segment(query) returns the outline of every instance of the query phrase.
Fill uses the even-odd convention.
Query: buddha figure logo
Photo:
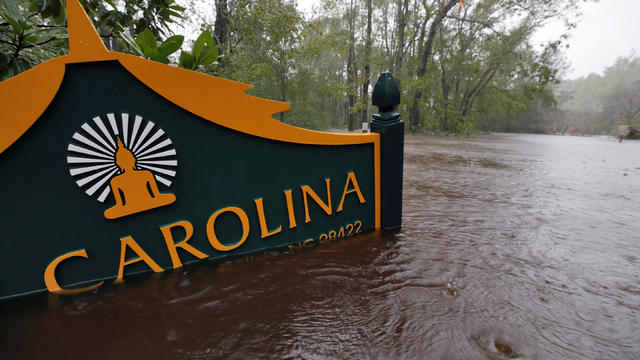
[[[176,174],[177,161],[175,148],[162,129],[158,128],[153,122],[144,120],[136,114],[130,130],[129,113],[121,113],[119,122],[115,114],[107,114],[108,127],[100,116],[93,118],[93,125],[89,122],[83,124],[80,131],[75,132],[69,145],[67,161],[70,172],[76,183],[85,193],[103,203],[113,194],[115,204],[104,212],[106,219],[113,219],[171,204],[177,199],[174,194],[159,192],[158,183],[169,189]]]

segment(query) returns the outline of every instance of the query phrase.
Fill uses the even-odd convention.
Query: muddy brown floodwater
[[[497,134],[463,139],[408,137],[406,145],[403,229],[397,233],[368,234],[294,254],[274,253],[224,264],[200,263],[181,270],[129,279],[125,285],[108,285],[91,294],[76,297],[34,296],[0,303],[0,357],[10,359],[246,359],[255,358],[354,359],[639,359],[640,351],[640,142],[600,138]]]

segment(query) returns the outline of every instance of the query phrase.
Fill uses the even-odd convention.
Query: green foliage
[[[175,0],[81,0],[82,4],[92,19],[101,36],[119,38],[120,32],[125,31],[129,33],[133,36],[136,36],[145,30],[149,30],[156,37],[167,36],[171,34],[171,30],[170,25],[182,18],[182,12],[186,9],[178,5]]]
[[[61,0],[33,0],[29,1],[1,0],[0,8],[0,80],[13,76],[47,59],[64,54],[66,50],[67,31],[63,24],[66,19],[66,14]]]
[[[180,17],[184,8],[178,5],[172,0],[131,0],[127,1],[109,0],[84,0],[83,5],[94,19],[94,23],[106,44],[112,50],[123,51],[152,60],[167,64],[173,61],[188,69],[193,69],[214,64],[218,58],[218,48],[210,31],[204,30],[194,44],[192,52],[182,52],[179,58],[171,56],[183,46],[184,35],[172,35],[161,41],[165,34],[170,34],[170,24]],[[68,51],[68,35],[66,27],[66,12],[63,0],[2,0],[0,6],[0,80],[13,76],[43,61],[63,54]]]
[[[183,51],[180,53],[179,66],[191,70],[196,69],[200,66],[208,66],[214,64],[218,58],[218,46],[214,42],[212,33],[208,30],[202,32],[194,43],[191,52]]]
[[[417,113],[411,129],[436,133],[473,133],[479,129],[517,131],[548,131],[559,127],[542,118],[559,118],[553,111],[557,95],[552,92],[562,65],[560,50],[566,38],[563,34],[543,48],[535,49],[530,45],[531,35],[548,20],[563,16],[570,17],[578,0],[527,0],[526,7],[511,0],[481,0],[465,2],[464,12],[454,0],[428,0],[420,1],[324,0],[319,3],[313,16],[302,14],[292,0],[217,0],[213,3],[203,0],[190,0],[187,10],[172,0],[81,0],[107,47],[113,51],[122,51],[164,63],[175,63],[186,69],[201,71],[254,85],[252,95],[290,102],[293,110],[279,115],[279,119],[295,125],[316,129],[358,127],[373,110],[369,95],[378,73],[391,70],[400,85],[402,102],[398,109],[405,121]],[[0,76],[6,78],[49,58],[65,53],[67,41],[63,0],[0,0]],[[185,37],[174,33],[174,22],[193,21],[202,32],[184,47]],[[372,33],[367,33],[369,15],[372,20]],[[212,9],[209,15],[201,9]]]
[[[34,66],[41,62],[68,52],[68,35],[66,27],[65,0],[1,0],[0,5],[0,80],[13,76]],[[93,19],[95,26],[109,48],[117,51],[122,50],[157,61],[165,63],[171,62],[169,56],[180,48],[184,39],[182,35],[174,35],[159,44],[156,39],[170,32],[169,25],[179,18],[184,8],[178,5],[172,0],[83,0],[82,4]]]
[[[141,57],[167,64],[170,63],[170,55],[180,49],[184,41],[184,36],[180,35],[174,35],[160,43],[149,29],[144,29],[135,39],[125,32],[122,33],[122,45],[124,50]],[[214,64],[218,58],[218,47],[214,42],[212,34],[209,30],[204,30],[194,43],[191,51],[181,51],[178,61],[179,66],[187,69],[194,70],[201,66],[208,66]]]
[[[285,101],[291,96],[292,74],[299,58],[299,34],[303,24],[302,16],[291,1],[278,0],[245,1],[229,1],[229,6],[233,6],[235,11],[229,13],[228,21],[225,25],[228,29],[224,32],[229,34],[219,46],[224,54],[219,65],[209,70],[214,74],[254,85],[253,95]]]
[[[127,33],[122,33],[122,38],[123,48],[127,50],[131,53],[152,60],[167,64],[169,63],[169,56],[175,52],[181,47],[185,37],[181,35],[174,35],[158,45],[158,42],[153,34],[150,30],[146,29],[134,39]]]
[[[519,115],[530,111],[532,104],[542,104],[553,107],[556,99],[550,87],[557,81],[558,70],[562,65],[559,52],[562,39],[549,43],[540,51],[535,51],[530,44],[530,38],[539,25],[539,21],[559,9],[572,4],[568,1],[530,2],[531,10],[535,8],[541,13],[527,12],[517,19],[504,20],[515,14],[505,12],[505,8],[515,12],[511,5],[502,1],[485,0],[469,5],[463,17],[443,22],[434,42],[434,58],[426,73],[432,77],[416,80],[418,89],[428,89],[427,94],[433,105],[419,112],[438,119],[425,122],[426,131],[465,133],[474,132],[478,130],[541,132],[532,118],[523,118]]]

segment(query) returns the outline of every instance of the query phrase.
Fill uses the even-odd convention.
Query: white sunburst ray
[[[171,149],[166,151],[155,153],[139,157],[139,160],[145,160],[163,157],[173,156],[177,155],[177,154],[175,149]]]
[[[67,163],[70,164],[94,163],[113,163],[113,160],[104,159],[86,158],[70,156],[68,156],[67,159]]]
[[[122,141],[123,141],[126,146],[128,142],[128,126],[129,114],[127,113],[123,113],[121,114],[122,134],[123,136]]]
[[[172,141],[168,138],[144,151],[137,155],[137,156],[142,157],[155,151],[161,149],[170,145],[172,145]]]
[[[171,187],[173,181],[163,176],[163,175],[167,175],[171,177],[175,177],[176,173],[175,171],[161,168],[154,166],[147,165],[143,164],[140,164],[139,167],[151,171],[155,179],[167,187]]]
[[[172,170],[162,168],[156,166],[162,166],[175,167],[178,165],[178,161],[173,159],[165,160],[149,160],[151,159],[155,159],[163,157],[175,156],[176,154],[175,148],[155,153],[153,153],[173,143],[168,138],[162,142],[140,154],[137,163],[140,168],[144,168],[152,171],[155,179],[160,183],[168,187],[172,186],[172,181],[160,175],[161,174],[168,175],[174,178],[176,172]]]
[[[146,125],[140,136],[138,140],[131,150],[131,152],[135,154],[138,148],[143,142],[144,140],[150,132],[151,130],[155,125],[153,122],[149,121]]]
[[[119,132],[115,115],[114,113],[109,113],[108,112],[107,117],[113,133],[116,136],[120,135],[119,134]]]
[[[92,156],[100,158],[108,159],[112,159],[113,157],[112,155],[108,155],[91,150],[71,143],[68,146],[67,150],[69,151]]]
[[[166,175],[173,177],[175,177],[176,173],[176,171],[157,167],[155,166],[140,164],[140,167],[148,170]]]
[[[110,170],[112,171],[106,174],[96,183],[87,190],[86,189],[85,193],[91,196],[111,178],[118,170],[117,168],[112,170]]]
[[[110,187],[108,184],[103,190],[101,194],[98,198],[98,201],[101,202],[101,203],[105,201],[107,196],[108,196],[111,191]]]
[[[106,164],[89,166],[74,167],[76,168],[69,169],[71,176],[75,176],[103,169],[108,167],[115,166],[111,163]]]
[[[81,187],[101,177],[110,172],[113,172],[113,170],[117,170],[117,166],[113,165],[112,166],[108,168],[94,174],[85,177],[76,181],[77,185]]]
[[[135,143],[136,138],[142,121],[142,117],[138,115],[135,116],[135,117],[133,129],[131,135],[131,137],[129,141],[126,145],[128,149],[131,149]]]
[[[114,149],[118,148],[117,147],[112,135],[109,132],[104,124],[102,120],[99,116],[93,118],[94,123],[95,123],[102,132]]]
[[[157,174],[154,174],[155,179],[159,182],[166,186],[166,187],[170,187],[172,183],[173,182]]]
[[[160,175],[161,174],[167,175],[173,177],[176,175],[176,171],[175,171],[151,165],[170,166],[174,167],[178,165],[177,160],[166,160],[162,161],[139,161],[138,164],[139,167],[152,171],[154,178],[159,182],[168,187],[172,186],[172,181]]]
[[[101,136],[87,123],[85,123],[80,127],[96,140],[106,147],[106,148],[111,149],[115,152],[115,147],[113,147]]]
[[[91,147],[104,153],[107,155],[112,156],[115,152],[112,150],[105,148],[82,135],[76,132],[72,137],[73,139]]]
[[[175,167],[179,164],[177,160],[138,160],[140,161],[136,161],[140,164],[151,165],[155,165],[170,166]]]
[[[163,135],[165,134],[163,130],[162,129],[158,129],[149,139],[145,141],[143,145],[139,147],[136,151],[132,151],[136,157],[141,156],[143,156],[147,153],[140,153],[142,152],[148,147],[152,144]]]

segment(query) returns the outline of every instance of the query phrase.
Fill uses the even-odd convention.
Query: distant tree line
[[[604,70],[603,75],[591,74],[589,76],[561,83],[557,90],[559,101],[559,112],[556,117],[555,127],[580,134],[615,134],[618,125],[625,125],[640,127],[640,57],[630,56],[618,58],[614,64]]]
[[[370,96],[373,83],[381,71],[391,71],[399,82],[402,93],[400,111],[409,131],[436,133],[473,133],[479,130],[509,130],[513,119],[530,116],[535,109],[553,109],[559,98],[553,91],[562,63],[559,53],[567,35],[559,34],[557,39],[541,46],[531,45],[531,36],[550,20],[564,17],[570,29],[578,0],[325,0],[318,2],[312,14],[303,14],[291,0],[183,0],[81,0],[109,49],[134,54],[254,85],[253,95],[292,103],[292,110],[276,115],[283,121],[299,126],[316,129],[339,128],[356,129],[371,116]],[[65,53],[66,35],[63,0],[1,0],[0,5],[0,78],[7,78],[51,57]],[[201,34],[194,43],[184,44],[180,32],[196,27]],[[523,129],[514,121],[513,132]]]
[[[619,58],[600,75],[593,73],[587,76],[571,80],[565,80],[554,86],[555,101],[551,104],[538,100],[530,101],[529,110],[512,116],[502,116],[491,119],[482,125],[493,131],[565,134],[585,135],[589,134],[600,135],[617,135],[618,125],[626,125],[631,127],[640,128],[640,58],[632,54],[628,56]]]

